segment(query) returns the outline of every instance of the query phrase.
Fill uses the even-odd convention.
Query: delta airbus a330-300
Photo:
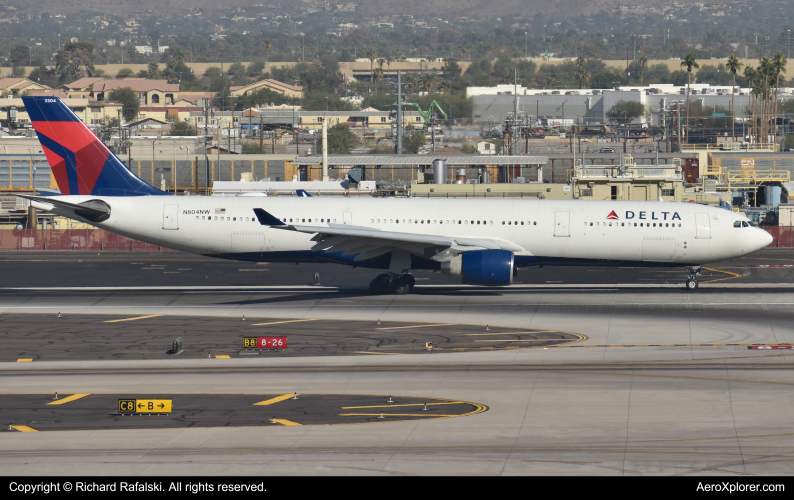
[[[370,283],[372,293],[406,293],[415,285],[410,270],[434,270],[460,278],[464,283],[485,286],[510,286],[517,269],[540,265],[671,266],[689,267],[686,289],[697,289],[699,265],[746,255],[769,245],[773,238],[741,214],[700,204],[667,202],[518,200],[480,199],[476,200],[319,197],[180,197],[158,190],[134,175],[59,98],[35,96],[22,98],[62,194],[54,197],[26,196],[36,208],[78,220],[128,237],[187,252],[228,259],[275,262],[332,262],[346,265],[388,270]]]

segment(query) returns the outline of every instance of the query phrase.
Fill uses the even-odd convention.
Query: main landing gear
[[[409,292],[415,286],[415,280],[412,275],[408,274],[399,275],[391,273],[379,275],[369,284],[369,289],[372,294],[377,295],[392,293],[399,295],[403,295]]]
[[[700,266],[693,266],[688,270],[688,274],[685,285],[687,290],[689,291],[698,290],[698,278],[700,275]]]

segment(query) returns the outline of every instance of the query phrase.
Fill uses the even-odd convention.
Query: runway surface
[[[766,251],[739,261],[713,266],[713,280],[694,293],[684,291],[678,278],[665,285],[664,273],[654,274],[655,283],[639,282],[639,270],[523,270],[518,281],[537,280],[504,289],[466,287],[430,273],[409,296],[371,296],[363,292],[368,279],[352,283],[371,271],[340,268],[339,274],[303,266],[267,265],[268,271],[231,271],[255,266],[224,263],[171,275],[132,266],[145,258],[134,255],[114,264],[98,262],[108,256],[83,256],[71,264],[52,260],[26,265],[18,253],[0,263],[11,275],[0,290],[0,320],[5,338],[0,367],[0,401],[35,394],[39,405],[52,395],[96,394],[113,401],[124,396],[193,395],[212,413],[209,398],[237,397],[249,403],[258,396],[296,393],[323,396],[401,396],[419,404],[430,398],[477,403],[488,410],[454,418],[344,425],[276,425],[234,426],[245,419],[228,418],[206,427],[59,430],[37,429],[18,402],[0,410],[3,425],[27,426],[40,432],[4,431],[0,455],[5,474],[503,474],[791,474],[794,457],[792,349],[772,349],[794,344],[794,280],[788,267],[789,261],[791,252]],[[238,342],[253,322],[297,321],[260,327],[288,336],[302,356],[275,352],[243,356],[235,346],[227,358],[205,357],[205,348],[225,332]],[[514,346],[485,350],[466,339],[470,333],[517,333],[508,339],[527,340],[543,331],[561,332],[578,338],[563,346]],[[165,355],[175,333],[196,340],[194,355]],[[112,356],[137,342],[159,345],[157,355]],[[386,354],[371,349],[384,338],[421,348]],[[422,350],[430,335],[455,349]],[[346,349],[342,340],[354,334],[366,349]],[[217,287],[199,283],[211,268],[216,270]],[[30,363],[13,359],[39,344],[40,355],[27,351]],[[40,266],[24,281],[22,266]],[[540,280],[541,273],[557,273],[562,280]],[[74,355],[54,356],[59,344]],[[320,271],[320,286],[308,285]],[[376,330],[395,326],[415,327],[389,331]]]

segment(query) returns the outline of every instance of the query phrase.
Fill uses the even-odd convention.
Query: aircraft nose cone
[[[761,241],[762,245],[761,248],[764,248],[770,245],[774,240],[773,236],[768,232],[764,230],[761,230],[763,234],[761,234]]]

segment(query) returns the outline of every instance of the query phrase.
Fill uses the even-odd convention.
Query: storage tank
[[[447,169],[446,159],[436,159],[432,161],[433,167],[433,184],[446,184],[446,167]]]
[[[457,173],[456,177],[455,184],[465,184],[466,182],[466,168],[459,168],[458,170],[457,168]]]

